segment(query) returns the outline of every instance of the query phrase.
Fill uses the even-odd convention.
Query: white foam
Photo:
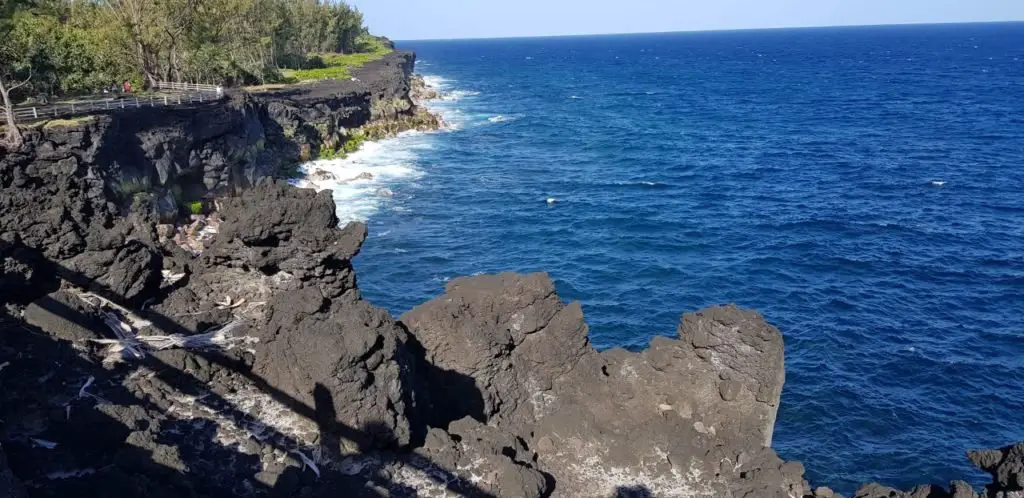
[[[424,82],[427,86],[439,89],[443,89],[450,81],[440,76],[434,75],[423,75]]]
[[[938,187],[940,187],[946,185],[947,182],[946,181],[938,180],[934,180],[936,181],[931,181],[931,185]]]
[[[573,100],[581,100],[584,98],[579,96],[573,95],[572,95],[568,97],[568,99]]]
[[[650,181],[616,181],[614,185],[623,186],[646,186],[651,187],[660,185],[659,183]]]
[[[396,186],[423,176],[423,172],[414,166],[417,157],[416,150],[423,140],[429,140],[429,136],[419,133],[403,133],[396,138],[363,144],[362,148],[342,159],[320,160],[304,164],[300,168],[306,177],[292,182],[300,187],[322,190],[329,189],[333,191],[333,198],[337,207],[337,214],[342,224],[352,221],[365,221],[384,205],[395,202],[393,190]]]
[[[457,101],[467,97],[477,96],[481,93],[477,91],[461,90],[453,90],[455,91],[446,92],[442,94],[441,99],[445,101]]]
[[[513,121],[517,118],[513,117],[510,117],[502,115],[496,115],[498,116],[488,117],[488,121],[492,123],[497,123],[509,121]]]
[[[436,75],[428,75],[423,75],[425,84],[434,89],[440,94],[440,98],[422,103],[432,113],[440,115],[445,125],[442,131],[454,131],[463,129],[468,122],[472,120],[472,116],[468,116],[455,106],[463,99],[479,95],[481,92],[456,88],[453,80]]]

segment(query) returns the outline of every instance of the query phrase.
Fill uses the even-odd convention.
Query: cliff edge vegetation
[[[292,0],[102,0],[85,2],[70,0],[6,0],[0,4],[0,92],[6,117],[8,141],[20,142],[12,108],[19,103],[45,104],[59,98],[155,88],[159,81],[201,83],[230,86],[296,82],[300,80],[347,77],[349,69],[382,57],[393,49],[389,41],[370,35],[360,12],[344,2]]]
[[[368,51],[348,54],[330,53],[314,53],[309,55],[306,60],[307,69],[282,69],[281,73],[285,82],[292,83],[330,79],[347,79],[352,77],[351,70],[359,68],[368,63],[379,59],[392,52],[393,48],[389,44],[382,40],[374,38],[368,41],[365,46]]]

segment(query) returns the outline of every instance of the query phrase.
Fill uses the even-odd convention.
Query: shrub
[[[347,155],[356,151],[360,148],[365,141],[365,137],[360,134],[348,138],[342,147],[342,151]]]
[[[351,77],[351,69],[359,68],[366,63],[380,59],[393,50],[378,42],[373,51],[362,53],[343,54],[331,53],[308,54],[304,67],[311,67],[307,69],[282,69],[281,75],[285,82],[316,81],[326,79],[346,79]]]
[[[134,196],[140,193],[147,193],[150,189],[150,181],[146,176],[141,178],[134,178],[121,180],[117,185],[116,189],[122,197],[126,199]]]

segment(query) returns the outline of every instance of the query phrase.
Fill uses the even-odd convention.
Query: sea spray
[[[359,149],[342,157],[308,162],[299,167],[301,177],[292,181],[292,185],[319,190],[331,189],[337,208],[337,214],[342,224],[352,221],[366,221],[383,207],[391,205],[395,211],[402,211],[402,187],[426,174],[416,166],[420,152],[433,148],[432,132],[409,130],[394,137],[374,142],[370,141],[362,143]],[[416,104],[440,118],[441,126],[437,131],[448,132],[459,130],[471,122],[480,121],[483,125],[514,119],[500,115],[486,119],[463,112],[458,103],[465,99],[478,96],[481,92],[456,88],[453,81],[437,75],[423,75],[421,81],[414,81],[412,95]]]
[[[319,190],[331,189],[337,208],[337,214],[342,223],[353,221],[365,221],[380,209],[384,203],[393,201],[393,196],[380,195],[381,189],[394,190],[396,184],[421,177],[424,173],[414,166],[418,147],[426,138],[424,133],[412,131],[403,133],[396,137],[376,142],[367,142],[357,151],[344,158],[314,161],[301,166],[302,178],[293,182],[297,186]]]

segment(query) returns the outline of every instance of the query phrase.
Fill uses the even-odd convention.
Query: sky
[[[346,0],[362,11],[372,32],[398,40],[473,38],[684,31],[819,26],[967,22],[1024,20],[1024,0]]]

